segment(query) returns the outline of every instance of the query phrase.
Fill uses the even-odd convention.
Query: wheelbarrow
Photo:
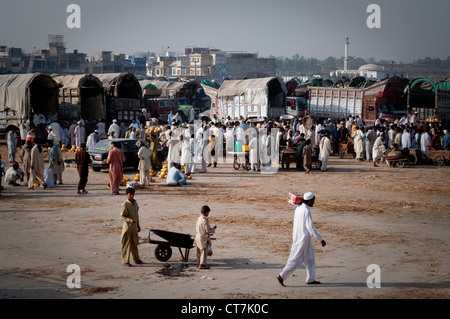
[[[189,255],[190,249],[194,248],[194,237],[188,234],[184,234],[166,231],[160,230],[152,229],[149,231],[149,235],[148,242],[151,244],[156,244],[155,252],[155,256],[158,260],[163,262],[167,261],[171,258],[172,254],[172,247],[176,247],[179,249],[183,262],[188,262]],[[151,232],[158,236],[166,240],[166,241],[155,240],[151,239]],[[184,248],[184,255],[182,249],[182,248]]]

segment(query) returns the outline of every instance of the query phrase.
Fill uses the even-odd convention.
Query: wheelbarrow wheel
[[[158,244],[156,248],[155,249],[155,257],[160,261],[164,262],[170,259],[172,255],[172,250],[169,244]]]

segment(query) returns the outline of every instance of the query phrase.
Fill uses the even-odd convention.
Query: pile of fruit
[[[65,152],[69,151],[68,152],[71,154],[75,153],[81,150],[81,148],[79,147],[77,147],[73,145],[71,149],[67,149],[66,145],[63,144],[61,148],[61,151]]]
[[[158,172],[157,176],[161,179],[166,179],[167,177],[168,169],[167,165],[164,165],[162,169]]]
[[[120,186],[127,186],[127,184],[129,181],[129,179],[128,178],[124,176],[121,181]]]

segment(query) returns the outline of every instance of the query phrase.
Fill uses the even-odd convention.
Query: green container
[[[243,142],[239,141],[238,140],[235,144],[235,152],[242,152],[243,146]]]

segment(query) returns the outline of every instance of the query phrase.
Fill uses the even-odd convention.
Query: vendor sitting
[[[22,183],[24,180],[24,172],[19,168],[19,164],[16,162],[14,162],[12,167],[9,168],[6,172],[5,177],[5,181],[8,185],[19,186],[18,181],[20,180]]]
[[[187,178],[186,175],[181,172],[181,165],[177,163],[173,163],[173,165],[169,170],[167,176],[167,185],[172,186],[186,185]]]

